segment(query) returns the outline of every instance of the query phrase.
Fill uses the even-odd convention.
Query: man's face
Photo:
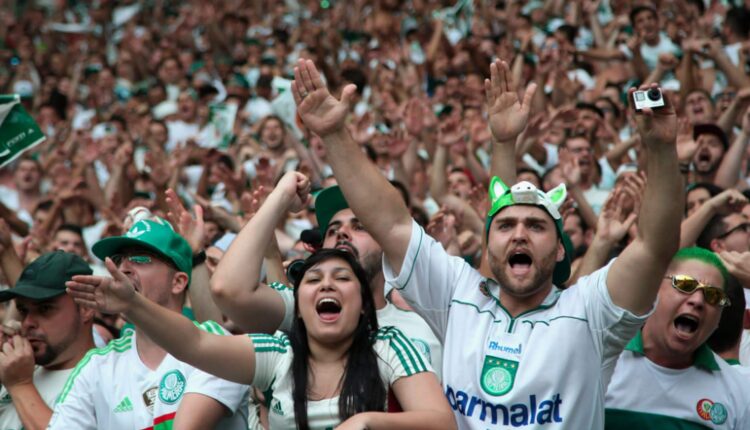
[[[581,218],[577,215],[571,215],[564,218],[563,231],[568,235],[570,239],[574,249],[577,249],[583,245],[584,245],[584,231],[582,226],[582,222]]]
[[[168,139],[168,132],[166,128],[163,124],[154,122],[149,124],[148,129],[148,134],[150,142],[154,143],[160,147],[166,143]]]
[[[38,189],[41,176],[38,166],[35,162],[28,160],[21,160],[19,163],[14,174],[15,183],[18,190],[25,192],[30,192],[37,191]]]
[[[265,122],[261,132],[261,141],[266,144],[269,149],[274,150],[280,147],[283,143],[283,128],[281,124],[278,120],[274,119],[270,119]]]
[[[28,339],[32,347],[36,364],[43,366],[53,366],[71,358],[76,353],[67,349],[81,336],[90,336],[90,333],[85,332],[84,317],[80,309],[66,293],[51,299],[42,301],[36,301],[26,298],[16,298],[16,305],[21,318],[21,334]]]
[[[519,298],[529,297],[549,287],[556,262],[561,261],[564,256],[564,249],[558,238],[555,225],[551,217],[543,210],[537,207],[524,205],[516,205],[504,209],[494,217],[490,227],[488,242],[488,251],[490,268],[495,278],[509,295]]]
[[[323,243],[323,248],[336,248],[346,250],[353,253],[365,270],[370,280],[382,271],[382,249],[367,231],[353,213],[352,210],[347,208],[338,212],[331,220],[326,231]]]
[[[176,277],[176,269],[158,255],[142,248],[125,248],[113,256],[113,260],[118,267],[132,282],[136,291],[141,293],[146,298],[162,306],[169,307],[173,294],[179,294],[186,285],[180,285]],[[183,287],[182,290],[176,287]]]
[[[704,188],[697,188],[687,193],[686,200],[686,213],[688,217],[694,213],[707,201],[711,198],[709,191]]]
[[[653,12],[649,10],[644,10],[635,15],[633,26],[637,34],[639,34],[645,41],[654,41],[658,36],[658,22],[657,18]]]
[[[749,220],[745,214],[741,213],[732,213],[724,218],[723,222],[725,226],[725,233],[720,237],[715,240],[714,251],[728,251],[745,252],[750,251],[750,237]]]
[[[56,233],[53,242],[53,249],[71,253],[83,257],[87,256],[83,240],[81,236],[74,232],[66,230],[61,230]]]
[[[599,118],[596,113],[588,109],[581,109],[578,114],[576,125],[576,132],[581,133],[585,133],[587,136],[594,132],[597,127]]]
[[[471,192],[471,183],[467,175],[463,172],[453,172],[449,174],[447,181],[450,193],[458,197],[465,199],[468,197]]]
[[[714,109],[708,97],[702,92],[693,92],[686,97],[685,102],[685,110],[688,120],[692,124],[712,122],[714,115]]]
[[[709,174],[714,172],[718,167],[723,157],[725,151],[721,141],[718,137],[712,134],[702,134],[698,136],[697,142],[699,146],[699,148],[694,155],[693,162],[697,172],[703,174]]]
[[[593,170],[593,155],[591,145],[587,139],[580,137],[567,139],[565,146],[566,150],[570,152],[578,161],[582,175],[587,176],[591,174]]]
[[[655,313],[647,320],[644,330],[648,335],[649,341],[653,342],[654,350],[658,355],[680,357],[691,356],[708,338],[718,325],[721,314],[721,308],[717,305],[709,305],[705,300],[703,291],[699,290],[690,295],[679,291],[674,288],[670,279],[663,279],[659,291]],[[712,266],[697,260],[672,262],[666,276],[681,275],[688,275],[706,284],[723,288],[723,279],[719,270]]]
[[[180,70],[179,65],[177,61],[173,59],[170,59],[165,61],[162,65],[159,70],[159,76],[165,83],[170,84],[174,84],[178,82],[180,78]]]

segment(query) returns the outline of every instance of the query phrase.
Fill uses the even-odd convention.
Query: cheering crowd
[[[0,429],[487,429],[750,429],[750,1],[522,0],[352,0],[220,1],[175,0],[69,1],[31,0],[0,4],[0,94],[15,94],[47,138],[0,169]],[[6,114],[0,107],[0,145]]]

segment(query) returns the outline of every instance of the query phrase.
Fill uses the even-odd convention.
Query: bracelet
[[[194,268],[202,264],[206,261],[206,254],[205,250],[201,250],[200,252],[192,256],[192,265]]]

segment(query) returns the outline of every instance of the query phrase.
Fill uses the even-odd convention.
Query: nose
[[[337,240],[341,240],[342,239],[349,241],[351,238],[351,232],[348,226],[341,226],[336,232]]]
[[[514,243],[526,243],[528,239],[527,231],[526,226],[522,223],[518,223],[513,230],[511,240]]]
[[[38,324],[38,323],[32,312],[28,312],[21,322],[21,328],[23,333],[27,333],[29,330],[37,328]]]
[[[705,297],[704,294],[705,294],[703,290],[701,290],[689,295],[688,300],[688,304],[693,308],[697,310],[702,310],[706,305]]]

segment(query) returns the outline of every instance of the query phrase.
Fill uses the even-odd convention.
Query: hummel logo
[[[130,400],[129,397],[126,396],[117,406],[114,410],[115,413],[128,412],[133,411],[133,405]]]

